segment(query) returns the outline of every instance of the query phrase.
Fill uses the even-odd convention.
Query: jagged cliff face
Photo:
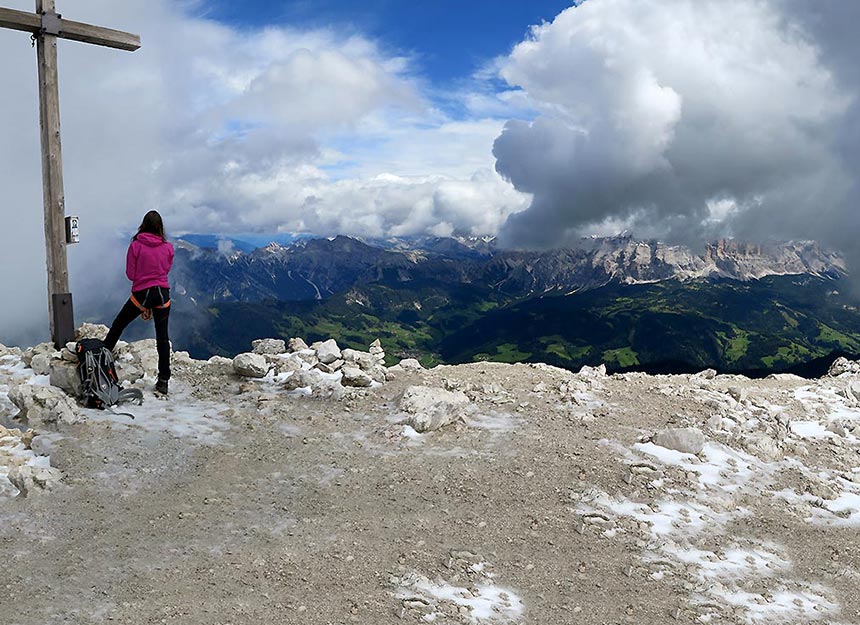
[[[724,278],[747,281],[770,275],[808,274],[837,277],[846,274],[845,261],[837,254],[823,249],[814,242],[794,242],[764,245],[723,240],[709,245],[701,255],[687,248],[654,241],[639,241],[627,236],[591,239],[575,249],[535,252],[498,250],[489,239],[428,239],[417,242],[387,241],[370,245],[352,238],[341,236],[331,239],[306,240],[287,247],[273,244],[249,253],[235,252],[229,255],[183,243],[179,246],[174,277],[180,295],[184,293],[198,301],[320,300],[363,283],[399,283],[428,280],[484,286],[514,296],[526,296],[550,291],[572,292],[599,287],[611,282],[634,284],[676,279]]]

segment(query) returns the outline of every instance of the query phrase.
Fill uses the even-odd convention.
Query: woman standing
[[[168,276],[174,257],[174,247],[166,240],[162,218],[157,211],[152,210],[145,215],[137,233],[128,248],[126,274],[132,285],[131,296],[113,322],[104,342],[108,349],[113,350],[122,333],[129,324],[139,315],[145,320],[154,319],[158,357],[158,378],[154,391],[167,395],[170,376],[170,345],[168,331],[170,300]]]

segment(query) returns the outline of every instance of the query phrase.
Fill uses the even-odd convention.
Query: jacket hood
[[[148,246],[152,247],[156,247],[164,244],[165,242],[160,236],[153,234],[144,232],[137,235],[136,240],[141,243]]]

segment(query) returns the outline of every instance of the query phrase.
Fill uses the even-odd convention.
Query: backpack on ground
[[[115,368],[113,354],[105,345],[103,341],[96,339],[83,339],[76,344],[76,352],[78,359],[78,369],[82,385],[84,405],[88,408],[109,409],[113,406],[123,402],[136,400],[141,404],[143,400],[143,392],[138,389],[122,389]],[[133,417],[130,413],[118,413]]]

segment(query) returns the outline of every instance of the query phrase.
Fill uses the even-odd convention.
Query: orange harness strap
[[[133,294],[130,296],[130,300],[141,312],[141,319],[148,320],[152,318],[152,308],[147,308],[140,303],[138,301]],[[154,306],[153,308],[160,309],[169,308],[171,304],[170,299],[165,304]]]

